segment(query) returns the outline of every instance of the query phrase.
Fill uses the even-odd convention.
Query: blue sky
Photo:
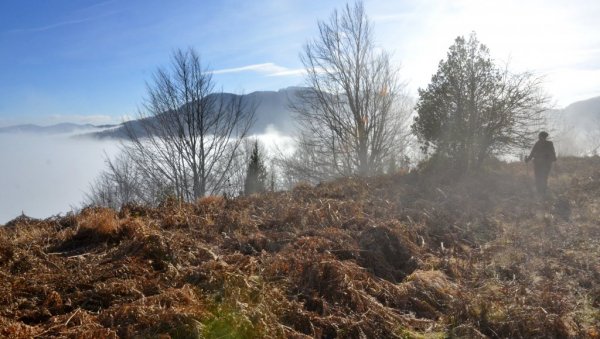
[[[216,71],[215,79],[225,91],[244,92],[276,89],[302,84],[301,65],[298,56],[305,42],[316,36],[316,20],[327,18],[333,9],[343,6],[345,1],[330,0],[321,1],[284,0],[252,1],[230,0],[213,1],[171,0],[2,0],[0,6],[0,126],[26,122],[47,124],[65,121],[102,123],[117,122],[125,116],[134,116],[145,94],[145,83],[157,67],[168,64],[171,52],[177,48],[194,47],[199,51],[205,64]],[[411,94],[416,95],[416,88],[425,86],[455,37],[475,31],[499,62],[509,62],[514,71],[531,70],[546,77],[546,89],[559,107],[600,93],[600,1],[522,0],[518,1],[438,0],[366,0],[365,6],[372,21],[377,42],[381,47],[391,51]]]

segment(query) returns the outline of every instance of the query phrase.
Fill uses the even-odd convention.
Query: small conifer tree
[[[261,153],[259,152],[258,141],[255,141],[251,154],[246,174],[246,177],[244,185],[244,191],[245,195],[249,195],[254,193],[263,192],[266,190],[267,178],[267,173],[266,168],[263,161]]]
[[[269,189],[271,192],[275,192],[276,188],[276,183],[277,179],[275,169],[272,163],[268,174],[269,178]]]

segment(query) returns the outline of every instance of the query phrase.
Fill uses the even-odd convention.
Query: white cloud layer
[[[229,73],[250,72],[254,72],[263,74],[267,76],[296,76],[301,75],[305,73],[305,69],[293,69],[278,65],[269,61],[268,63],[255,64],[232,68],[221,69],[212,71],[213,74],[225,74]]]
[[[119,141],[109,140],[99,141],[94,139],[72,138],[66,135],[4,134],[0,134],[0,157],[4,165],[0,172],[0,226],[22,213],[37,218],[46,218],[59,213],[63,214],[74,208],[79,208],[90,185],[105,168],[105,157],[114,158],[119,152]],[[265,133],[250,136],[263,143],[269,155],[288,154],[294,152],[294,141],[292,137],[282,134],[272,126],[268,126]]]
[[[4,164],[0,177],[0,225],[24,212],[27,215],[38,218],[45,218],[60,213],[66,213],[73,207],[79,207],[90,184],[105,166],[104,154],[111,156],[117,153],[118,144],[114,141],[99,141],[84,139],[75,139],[64,136],[43,136],[27,134],[0,134],[0,158]]]

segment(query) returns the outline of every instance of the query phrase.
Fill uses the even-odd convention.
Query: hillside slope
[[[585,100],[573,103],[563,109],[562,111],[565,116],[565,121],[571,125],[581,128],[586,131],[596,128],[597,129],[600,124],[600,95],[599,97],[595,97]]]
[[[241,95],[229,93],[215,93],[209,95],[217,102],[229,103],[239,98],[247,114],[251,110],[255,110],[254,115],[254,122],[249,131],[249,134],[262,134],[267,132],[269,128],[273,128],[282,133],[287,135],[291,135],[295,129],[290,103],[298,101],[298,92],[305,90],[303,87],[289,87],[275,91],[259,91]],[[144,127],[145,120],[152,121],[155,117],[151,116],[149,117],[127,121],[114,128],[88,133],[83,136],[98,138],[100,139],[111,138],[118,139],[129,138],[129,131],[133,131],[138,136],[144,136],[148,133]]]
[[[166,202],[158,208],[125,206],[119,212],[91,207],[76,215],[43,220],[19,217],[0,229],[0,337],[116,337],[231,338],[278,337],[301,338],[444,338],[449,336],[471,338],[600,338],[600,158],[560,159],[550,181],[554,197],[544,203],[535,198],[524,164],[499,164],[487,173],[453,182],[419,173],[400,174],[369,179],[346,179],[313,187],[302,184],[291,191],[231,199],[210,196],[190,205]]]

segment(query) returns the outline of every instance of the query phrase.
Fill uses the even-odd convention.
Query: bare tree
[[[120,208],[123,204],[131,202],[142,203],[148,203],[147,198],[152,195],[148,194],[144,189],[148,187],[142,183],[143,180],[133,162],[122,154],[114,159],[107,158],[107,167],[90,186],[89,192],[86,193],[84,204],[89,205],[95,205],[109,207],[115,209]]]
[[[319,37],[306,45],[301,59],[307,71],[306,80],[310,89],[300,92],[291,105],[296,114],[301,129],[296,155],[284,165],[306,179],[326,179],[331,176],[364,175],[381,172],[390,157],[403,151],[409,130],[405,124],[408,112],[403,84],[398,80],[398,72],[391,64],[389,55],[384,52],[378,52],[374,42],[371,26],[361,1],[347,6],[340,12],[334,11],[328,22],[319,22]]]
[[[148,184],[181,200],[190,201],[206,195],[221,192],[227,187],[227,180],[239,148],[253,121],[255,106],[246,105],[241,96],[216,92],[211,72],[202,67],[199,55],[192,48],[185,51],[178,50],[174,53],[171,68],[160,68],[154,75],[152,83],[148,84],[148,97],[144,109],[140,114],[141,129],[128,128],[129,140],[123,143],[122,149],[128,158],[135,164],[140,176],[144,177]]]

